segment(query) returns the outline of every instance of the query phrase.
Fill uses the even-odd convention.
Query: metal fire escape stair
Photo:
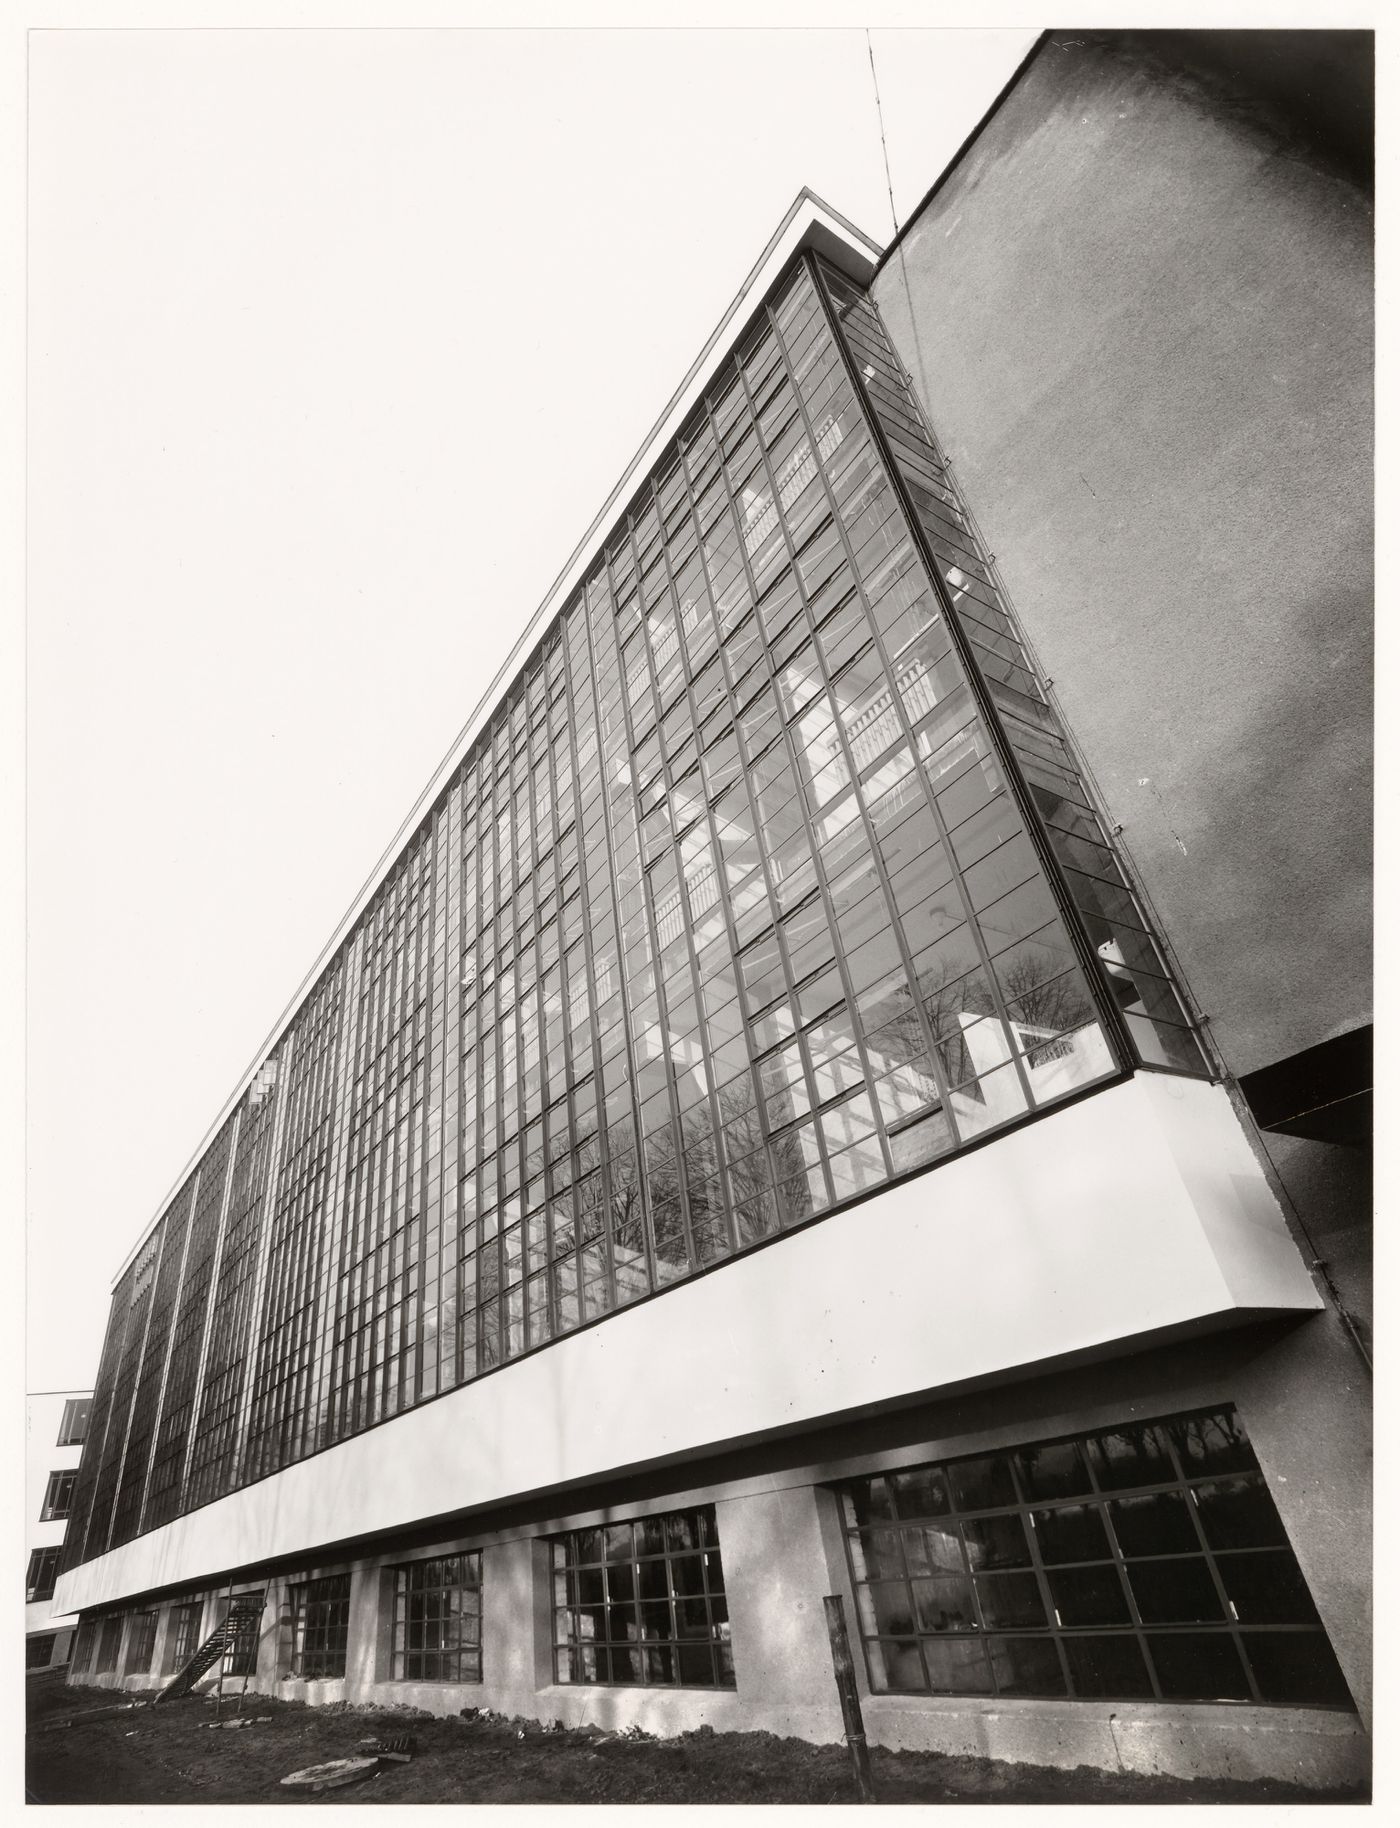
[[[155,1699],[156,1703],[177,1699],[189,1694],[200,1679],[228,1652],[248,1654],[256,1647],[266,1592],[235,1595],[224,1619]]]

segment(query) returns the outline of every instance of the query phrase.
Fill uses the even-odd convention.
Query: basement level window
[[[714,1508],[709,1506],[569,1532],[553,1542],[556,1676],[561,1683],[735,1687],[729,1620]]]
[[[290,1675],[302,1679],[337,1679],[345,1676],[348,1636],[350,1576],[343,1573],[291,1587],[293,1642]]]
[[[123,1633],[124,1615],[119,1613],[103,1617],[100,1624],[94,1672],[99,1674],[116,1672]]]
[[[176,1604],[172,1609],[169,1633],[168,1671],[179,1671],[192,1658],[198,1646],[198,1633],[203,1613],[203,1601],[197,1599]]]
[[[395,1569],[394,1627],[392,1669],[393,1679],[473,1683],[482,1681],[481,1624],[481,1553],[477,1551],[412,1563]]]
[[[1233,1410],[1222,1409],[859,1479],[841,1487],[850,1565],[871,1687],[878,1692],[1351,1706],[1348,1691],[1242,1425]]]
[[[130,1675],[149,1673],[153,1661],[158,1620],[158,1613],[154,1611],[139,1611],[132,1614],[132,1624],[124,1673]]]

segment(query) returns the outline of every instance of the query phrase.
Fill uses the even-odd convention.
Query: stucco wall
[[[874,295],[986,535],[1017,607],[1232,1072],[1243,1073],[1370,1019],[1369,738],[1371,603],[1371,214],[1368,196],[1309,133],[1291,131],[1281,108],[1231,89],[1250,59],[1219,83],[1197,74],[1177,37],[1055,33],[880,271]]]

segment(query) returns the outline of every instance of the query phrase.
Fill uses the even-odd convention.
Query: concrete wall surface
[[[1321,94],[1352,142],[1365,141],[1367,33],[1074,33],[1050,34],[1001,105],[884,262],[873,292],[1101,791],[1229,1069],[1239,1075],[1370,1020],[1370,742],[1372,583],[1372,206],[1365,184],[1315,120]]]
[[[62,1575],[59,1602],[80,1609],[445,1516],[708,1450],[1080,1353],[1109,1354],[1156,1332],[1272,1312],[1312,1312],[1321,1305],[1221,1087],[1145,1072],[664,1294],[139,1537]]]

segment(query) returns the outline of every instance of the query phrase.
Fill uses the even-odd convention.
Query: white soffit
[[[280,1041],[306,996],[384,880],[404,846],[476,740],[535,645],[563,609],[595,559],[615,523],[685,421],[751,315],[796,252],[811,248],[862,286],[873,276],[882,252],[878,245],[806,188],[794,202],[689,371],[481,697],[471,715],[258,1050],[238,1084],[172,1184],[150,1223],[145,1227],[111,1280],[115,1287],[275,1045]]]

